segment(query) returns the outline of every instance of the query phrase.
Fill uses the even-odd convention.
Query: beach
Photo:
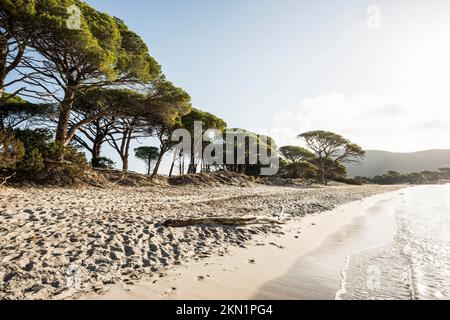
[[[340,257],[337,248],[343,240],[356,241],[355,247],[365,248],[388,241],[393,232],[386,215],[380,218],[377,224],[371,225],[372,235],[376,233],[372,243],[352,238],[350,229],[358,229],[363,221],[373,223],[371,211],[381,202],[394,198],[399,194],[397,190],[345,204],[326,212],[308,215],[297,221],[292,221],[276,234],[259,235],[250,241],[245,248],[232,248],[228,255],[212,257],[202,261],[196,261],[173,268],[162,277],[156,276],[143,280],[132,286],[114,285],[107,294],[101,295],[93,293],[82,296],[82,299],[143,300],[165,299],[170,300],[277,300],[285,299],[294,300],[305,299],[334,300],[341,281],[341,270],[345,262],[345,255]],[[383,236],[383,228],[387,230]],[[364,234],[368,230],[360,231]]]
[[[119,299],[216,298],[251,298],[266,283],[287,273],[297,259],[318,247],[331,234],[362,213],[353,206],[366,197],[384,197],[384,193],[398,190],[402,186],[339,186],[315,188],[279,187],[254,184],[247,186],[181,186],[133,187],[69,189],[47,188],[0,189],[0,280],[0,299],[90,299],[115,298]],[[211,225],[176,228],[164,227],[163,222],[170,218],[227,217],[263,217],[282,220],[284,224],[259,224],[238,227]],[[272,267],[265,265],[268,255],[271,259]]]

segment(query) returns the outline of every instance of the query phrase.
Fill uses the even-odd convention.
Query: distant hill
[[[450,167],[450,150],[431,150],[409,153],[397,153],[375,150],[368,151],[364,160],[359,163],[347,164],[347,167],[351,176],[361,176],[372,177],[383,174],[389,171],[396,171],[403,174],[414,172],[419,172],[429,170],[436,170],[445,167]]]

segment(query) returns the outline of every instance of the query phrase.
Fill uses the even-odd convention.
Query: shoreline
[[[351,207],[343,210],[355,213],[348,223],[343,224],[339,223],[337,230],[330,232],[326,238],[318,247],[306,254],[299,257],[286,274],[265,284],[253,298],[257,300],[267,299],[320,300],[341,300],[346,288],[348,273],[347,267],[353,257],[374,249],[382,248],[393,242],[397,230],[391,204],[401,195],[398,191],[365,199]],[[337,214],[335,219],[339,219]]]
[[[91,293],[77,297],[82,300],[194,300],[252,300],[283,299],[287,297],[273,295],[272,289],[279,289],[275,283],[271,289],[269,284],[288,275],[300,259],[314,252],[326,244],[330,237],[341,229],[351,225],[371,214],[367,211],[379,203],[396,196],[399,190],[396,190],[342,205],[330,211],[318,214],[311,214],[298,221],[289,222],[278,235],[258,236],[245,248],[233,248],[227,256],[212,257],[205,260],[174,267],[163,275],[159,275],[143,280],[130,286],[124,285],[115,285],[109,288],[106,294]],[[340,289],[336,285],[335,294]],[[339,265],[339,274],[343,268]],[[291,295],[288,299],[294,299]],[[302,297],[308,299],[312,297]]]

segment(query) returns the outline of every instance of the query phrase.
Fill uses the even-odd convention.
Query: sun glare
[[[404,53],[404,66],[403,89],[404,93],[422,101],[427,101],[431,103],[437,103],[441,104],[445,101],[449,101],[448,89],[450,77],[450,43],[448,40],[450,36],[450,25],[445,28],[441,26],[422,30],[414,35],[411,39]]]

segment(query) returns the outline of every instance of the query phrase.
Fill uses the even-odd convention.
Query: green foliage
[[[311,163],[307,161],[299,161],[295,162],[289,163],[281,165],[280,172],[281,176],[292,179],[313,179],[317,177],[318,170],[316,166]]]
[[[154,125],[162,125],[172,127],[181,127],[181,117],[185,116],[192,112],[191,99],[190,95],[181,88],[174,86],[171,82],[166,80],[163,75],[156,80],[151,82],[151,87],[146,98],[145,103],[152,111],[153,115],[150,119],[150,122]]]
[[[44,149],[39,151],[44,161],[45,167],[40,171],[35,173],[35,178],[37,182],[53,184],[64,186],[71,185],[82,179],[88,167],[88,164],[86,159],[84,153],[80,152],[75,146],[65,146],[58,142],[53,141],[45,145]],[[64,161],[59,161],[59,157],[62,153],[64,157]],[[28,173],[24,170],[23,174]]]
[[[345,166],[339,161],[331,159],[326,159],[324,165],[325,170],[326,174],[326,178],[329,180],[335,180],[339,178],[346,177],[347,175],[347,170]],[[318,163],[318,159],[317,158],[313,161],[317,163]]]
[[[440,175],[443,179],[447,179],[450,180],[450,168],[440,168],[438,171]]]
[[[78,92],[75,97],[73,108],[83,120],[89,119],[93,120],[103,116],[131,116],[144,113],[145,96],[135,91],[128,89],[121,89],[99,88],[100,89],[88,90],[83,90]]]
[[[329,179],[335,179],[346,175],[346,170],[342,163],[345,162],[356,162],[365,155],[365,151],[359,146],[351,142],[340,135],[327,131],[322,131],[312,131],[304,133],[298,136],[298,138],[303,139],[311,150],[315,153],[316,157],[313,163],[316,164],[319,170],[319,178],[322,183],[327,184]]]
[[[41,152],[37,149],[32,149],[31,153],[27,154],[23,161],[20,163],[20,167],[21,171],[32,177],[36,177],[37,176],[45,169],[45,165],[43,157]]]
[[[40,151],[46,150],[51,142],[53,137],[53,133],[47,129],[40,128],[35,130],[29,129],[23,129],[25,130],[18,129],[14,130],[14,136],[24,144],[26,153],[29,154],[36,149]]]
[[[260,175],[262,168],[268,165],[261,162],[261,158],[271,156],[277,154],[277,147],[273,138],[242,129],[238,128],[228,128],[223,131],[221,139],[215,144],[219,144],[218,150],[222,153],[223,162],[228,170],[253,176]],[[233,151],[234,157],[232,163],[230,163],[227,154],[227,149],[227,148],[233,147]],[[250,143],[254,144],[254,146],[250,148]],[[250,161],[254,162],[256,159],[256,164]]]
[[[153,161],[157,160],[160,154],[159,148],[148,146],[145,146],[134,149],[135,153],[136,158],[137,158],[144,161],[146,165],[148,175],[149,173],[150,175],[151,165],[152,161]]]
[[[147,118],[148,130],[153,133],[160,143],[160,153],[153,171],[153,176],[157,176],[163,156],[178,143],[171,140],[173,132],[178,129],[183,128],[182,117],[187,115],[192,111],[191,98],[187,92],[180,88],[176,87],[170,82],[165,79],[162,75],[158,80],[152,82],[152,86],[147,98],[147,103],[153,106],[157,113],[156,115]]]
[[[40,35],[33,38],[30,45],[43,57],[42,62],[43,67],[33,67],[39,73],[33,77],[34,83],[42,83],[44,79],[59,87],[59,92],[53,97],[60,103],[57,129],[55,139],[67,146],[73,138],[79,126],[68,126],[75,96],[79,91],[114,85],[131,85],[135,88],[143,88],[149,81],[159,78],[162,69],[150,55],[147,47],[140,37],[128,29],[122,21],[94,9],[84,2],[76,0],[42,0],[37,3],[34,25]],[[68,8],[75,6],[81,11],[78,27],[70,27],[67,22],[71,19]],[[83,119],[82,125],[95,120],[90,117]]]
[[[39,32],[40,36],[32,39],[32,45],[45,57],[58,69],[62,71],[62,76],[70,76],[69,81],[76,81],[75,77],[70,75],[69,68],[77,68],[90,65],[92,72],[85,70],[90,79],[94,72],[97,76],[102,75],[111,80],[115,79],[118,75],[114,65],[117,65],[121,39],[120,32],[113,18],[108,15],[96,11],[84,2],[72,0],[41,0],[36,3],[36,16],[35,25]],[[80,17],[80,28],[69,29],[67,25],[70,15],[68,8],[76,5],[82,13]],[[70,55],[72,59],[66,59]]]
[[[14,169],[19,162],[23,159],[25,152],[24,147],[22,142],[16,139],[11,131],[6,131],[0,130],[0,169]]]
[[[18,126],[35,117],[42,116],[48,113],[50,109],[50,105],[40,104],[34,104],[24,100],[18,96],[13,96],[5,92],[0,100],[0,130],[4,130],[13,129]]]
[[[17,129],[14,132],[14,138],[22,143],[24,152],[21,160],[15,165],[19,175],[25,179],[32,179],[38,182],[47,182],[52,183],[58,180],[58,184],[71,183],[78,178],[83,175],[87,167],[87,162],[83,153],[79,152],[74,146],[65,146],[57,142],[53,142],[53,135],[51,131],[47,129],[38,129],[34,130],[28,129],[23,130]],[[65,161],[60,163],[57,159],[60,154],[64,154]]]
[[[50,130],[46,129],[40,129],[32,130],[28,129],[22,130],[16,129],[14,132],[15,137],[22,142],[25,148],[25,152],[23,160],[19,163],[18,168],[21,173],[28,175],[34,178],[38,176],[45,168],[44,158],[47,153],[48,147],[50,144],[53,136]]]
[[[207,130],[214,129],[221,131],[223,131],[227,126],[226,122],[222,119],[210,113],[202,111],[193,107],[190,113],[182,117],[182,123],[184,128],[190,131],[193,137],[194,132],[194,128],[195,122],[201,122],[203,126],[203,132],[206,132]]]
[[[142,135],[154,135],[160,140],[160,148],[143,147],[135,149],[136,157],[146,162],[149,174],[152,161],[158,160],[153,173],[157,173],[161,159],[174,145],[170,138],[175,129],[186,128],[193,136],[196,121],[203,123],[203,134],[212,128],[221,132],[215,141],[203,143],[202,148],[193,148],[190,158],[190,173],[195,173],[197,169],[195,149],[204,149],[211,143],[225,145],[227,123],[213,114],[192,108],[189,94],[166,79],[159,64],[150,54],[146,43],[120,19],[98,11],[81,0],[0,0],[0,31],[2,52],[9,52],[9,58],[0,61],[0,168],[17,168],[22,176],[33,177],[39,181],[56,180],[62,183],[74,182],[88,166],[84,155],[70,143],[75,136],[79,144],[90,150],[90,145],[75,133],[79,130],[92,142],[93,167],[112,168],[115,164],[109,159],[100,157],[101,145],[107,141],[119,154],[127,170],[130,141]],[[330,179],[346,179],[346,170],[342,163],[354,161],[365,155],[362,148],[339,135],[325,131],[311,131],[298,136],[304,139],[311,150],[295,146],[286,146],[279,149],[284,158],[282,162],[282,174],[287,177],[306,179],[317,177],[325,183]],[[256,158],[261,159],[263,149],[269,150],[269,156],[278,153],[274,139],[240,129],[230,129],[237,139],[233,141],[235,155],[234,164],[225,164],[226,169],[251,175],[258,174],[263,164],[259,160],[256,165],[250,163],[251,151],[247,144],[249,138],[255,139],[259,147]],[[48,105],[34,105],[12,94],[6,94],[3,81],[8,73],[16,68],[19,61],[23,64],[23,70],[32,70],[26,82],[30,94],[38,90],[56,104]],[[55,135],[46,129],[6,131],[6,128],[17,128],[32,117],[43,114],[58,121]],[[79,26],[72,29],[69,25],[72,5],[80,9]],[[422,172],[413,178],[437,179],[436,172]],[[34,49],[32,58],[23,56],[26,45]],[[237,159],[242,142],[246,144],[243,159]],[[388,173],[390,181],[397,181],[402,178],[392,173]],[[18,47],[13,51],[7,49],[11,43]],[[220,156],[227,159],[225,148]],[[211,164],[202,163],[208,171]]]
[[[104,77],[109,80],[146,82],[156,78],[160,73],[160,67],[153,58],[149,55],[147,46],[137,34],[129,30],[125,24],[120,20],[98,11],[81,1],[73,0],[41,0],[36,3],[36,13],[35,26],[39,31],[40,36],[32,41],[33,46],[62,72],[61,76],[69,76],[75,82],[80,79],[71,76],[72,70],[77,70],[78,74],[83,75],[83,81],[86,85],[90,80]],[[67,9],[74,4],[81,10],[80,29],[71,29],[67,27],[67,22],[70,16]]]
[[[0,105],[4,104],[5,79],[11,72],[15,70],[23,58],[29,39],[34,36],[35,31],[32,22],[34,19],[36,0],[0,0],[0,87]],[[19,89],[16,93],[23,90]],[[12,85],[11,81],[8,86]]]
[[[196,173],[198,164],[196,158],[196,157],[200,155],[195,154],[196,149],[203,152],[204,148],[210,143],[200,143],[203,141],[195,141],[195,126],[196,122],[202,122],[202,132],[199,133],[203,135],[209,130],[216,130],[220,132],[225,130],[227,126],[226,122],[222,119],[218,117],[207,112],[205,112],[195,108],[192,108],[191,112],[181,118],[182,127],[190,132],[191,136],[192,149],[190,155],[190,162],[189,166],[188,173]]]
[[[310,131],[297,136],[305,141],[312,151],[314,151],[318,157],[322,157],[326,159],[332,159],[338,161],[350,162],[362,157],[365,155],[365,151],[359,146],[351,142],[340,135],[326,131]]]
[[[22,109],[26,107],[30,107],[33,105],[22,98],[18,96],[14,96],[8,93],[3,93],[3,97],[1,107],[7,109],[5,108],[18,109]]]
[[[137,79],[142,82],[147,82],[158,78],[161,73],[161,67],[154,58],[150,56],[147,46],[140,36],[129,30],[123,21],[117,18],[114,18],[121,36],[121,48],[118,57],[117,68],[122,73],[127,75],[127,77]]]
[[[74,145],[64,146],[64,161],[83,170],[87,169],[88,165],[88,162],[83,152],[80,151],[79,148]],[[55,144],[55,142],[52,143]]]
[[[407,184],[433,184],[443,182],[450,182],[450,168],[442,168],[437,171],[424,171],[419,173],[415,172],[407,174],[401,174],[394,171],[390,171],[383,175],[376,176],[373,178],[363,178],[357,177],[357,178],[377,184],[384,185]]]
[[[159,148],[153,147],[143,146],[145,147],[139,147],[134,150],[135,152],[135,156],[139,159],[146,161],[151,160],[156,160],[159,155]]]
[[[352,179],[355,181],[355,184],[362,185],[368,184],[372,184],[373,182],[372,183],[371,179],[364,177],[357,176]]]
[[[304,160],[312,159],[316,156],[312,152],[304,148],[296,146],[285,146],[280,148],[280,152],[283,157],[288,161],[292,162],[296,162]]]
[[[108,158],[104,157],[100,157],[100,158],[93,159],[91,164],[93,168],[110,169],[114,169],[115,167],[115,162],[112,160]]]
[[[350,178],[346,177],[337,177],[333,180],[335,181],[344,183],[350,185],[358,185],[369,184],[370,182],[363,179]]]

